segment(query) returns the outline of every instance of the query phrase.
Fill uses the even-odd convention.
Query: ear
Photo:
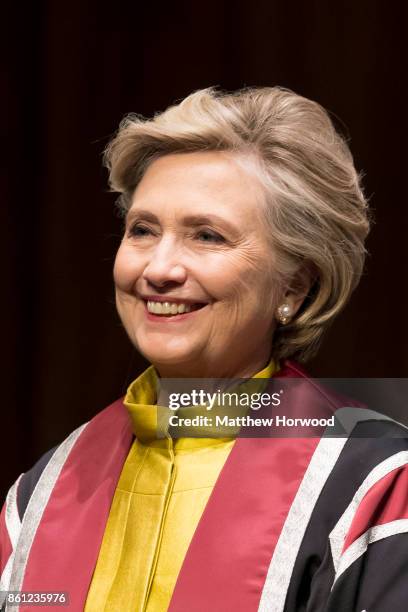
[[[276,313],[277,319],[281,324],[285,324],[295,317],[302,305],[311,288],[318,277],[317,272],[313,264],[304,263],[298,270],[284,290],[281,300]]]

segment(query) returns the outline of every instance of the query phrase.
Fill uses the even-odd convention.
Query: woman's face
[[[270,355],[276,308],[281,297],[273,272],[273,253],[267,241],[267,230],[262,214],[262,192],[258,182],[229,155],[219,152],[165,155],[151,164],[135,191],[126,220],[125,234],[117,254],[114,270],[117,308],[128,335],[135,346],[158,370],[162,376],[195,376],[199,377],[250,376],[266,364]]]

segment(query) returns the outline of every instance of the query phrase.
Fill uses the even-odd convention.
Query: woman
[[[340,414],[342,401],[314,385],[293,359],[304,361],[316,351],[323,333],[348,300],[362,273],[368,227],[367,206],[349,150],[320,105],[281,88],[262,88],[222,94],[210,89],[199,91],[150,120],[128,117],[105,153],[112,189],[119,193],[126,226],[114,267],[117,309],[131,342],[153,365],[131,385],[125,398],[116,402],[72,434],[13,485],[2,515],[2,590],[67,592],[72,611],[168,610],[181,612],[274,610],[319,612],[404,609],[408,593],[403,567],[407,557],[408,501],[406,493],[408,450],[406,439],[391,436],[400,426],[362,409],[354,409],[349,437],[329,438],[308,432],[296,437],[237,437],[221,431],[222,437],[209,437],[204,425],[185,437],[169,437],[168,418],[162,424],[159,392],[164,378],[257,379],[270,378],[269,386],[294,378],[301,383],[287,391],[285,413]]]

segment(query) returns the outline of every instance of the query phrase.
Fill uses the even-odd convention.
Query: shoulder
[[[314,388],[310,396],[313,402],[317,395],[329,399],[340,425],[339,437],[321,438],[309,467],[309,483],[312,489],[319,483],[319,492],[313,504],[309,503],[310,513],[292,577],[292,585],[288,594],[289,610],[301,592],[305,575],[313,576],[312,589],[308,596],[308,604],[315,610],[335,611],[355,609],[402,609],[401,604],[408,595],[408,585],[403,582],[401,571],[408,561],[407,543],[408,539],[408,428],[379,412],[373,411],[346,397],[331,393],[301,372],[307,396],[309,384]],[[390,555],[392,550],[395,562],[384,565],[383,559]],[[307,506],[310,489],[305,492],[304,501]],[[353,606],[358,601],[358,608]]]
[[[34,466],[22,475],[19,481],[16,498],[18,513],[21,521],[23,517],[30,498],[41,475],[58,447],[57,445],[44,454],[35,464]]]
[[[65,458],[75,445],[83,438],[86,444],[98,437],[103,430],[114,431],[122,424],[127,425],[126,413],[123,408],[123,399],[120,398],[95,415],[89,422],[83,424],[75,430],[60,443],[42,455],[32,468],[20,476],[16,492],[16,503],[20,520],[22,520],[31,497],[40,479],[47,467],[55,460],[58,454],[63,454]]]
[[[339,459],[337,475],[329,485],[332,495],[344,494],[343,503],[329,534],[329,545],[333,582],[328,610],[350,609],[353,601],[361,609],[403,609],[408,593],[405,570],[408,560],[408,442],[406,429],[396,423],[383,421],[373,423],[369,422],[356,427],[356,433],[374,436],[370,438],[354,436],[348,440]],[[353,483],[352,487],[348,489],[348,482]]]

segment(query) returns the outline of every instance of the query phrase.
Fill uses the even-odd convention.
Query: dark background
[[[3,4],[2,58],[5,62],[1,153],[6,163],[2,178],[2,323],[3,354],[1,487],[4,492],[20,473],[28,469],[39,456],[121,394],[144,366],[125,336],[115,312],[111,269],[122,225],[114,209],[114,195],[107,192],[105,171],[101,168],[101,152],[124,114],[134,111],[148,116],[197,89],[214,84],[230,90],[249,85],[283,85],[319,102],[341,119],[351,138],[351,146],[358,169],[364,171],[366,188],[377,220],[368,241],[369,257],[364,278],[352,301],[330,331],[318,357],[308,366],[314,376],[404,377],[408,375],[407,216],[407,14],[406,3],[365,0],[354,2],[301,1],[169,2],[127,3],[77,0]]]

